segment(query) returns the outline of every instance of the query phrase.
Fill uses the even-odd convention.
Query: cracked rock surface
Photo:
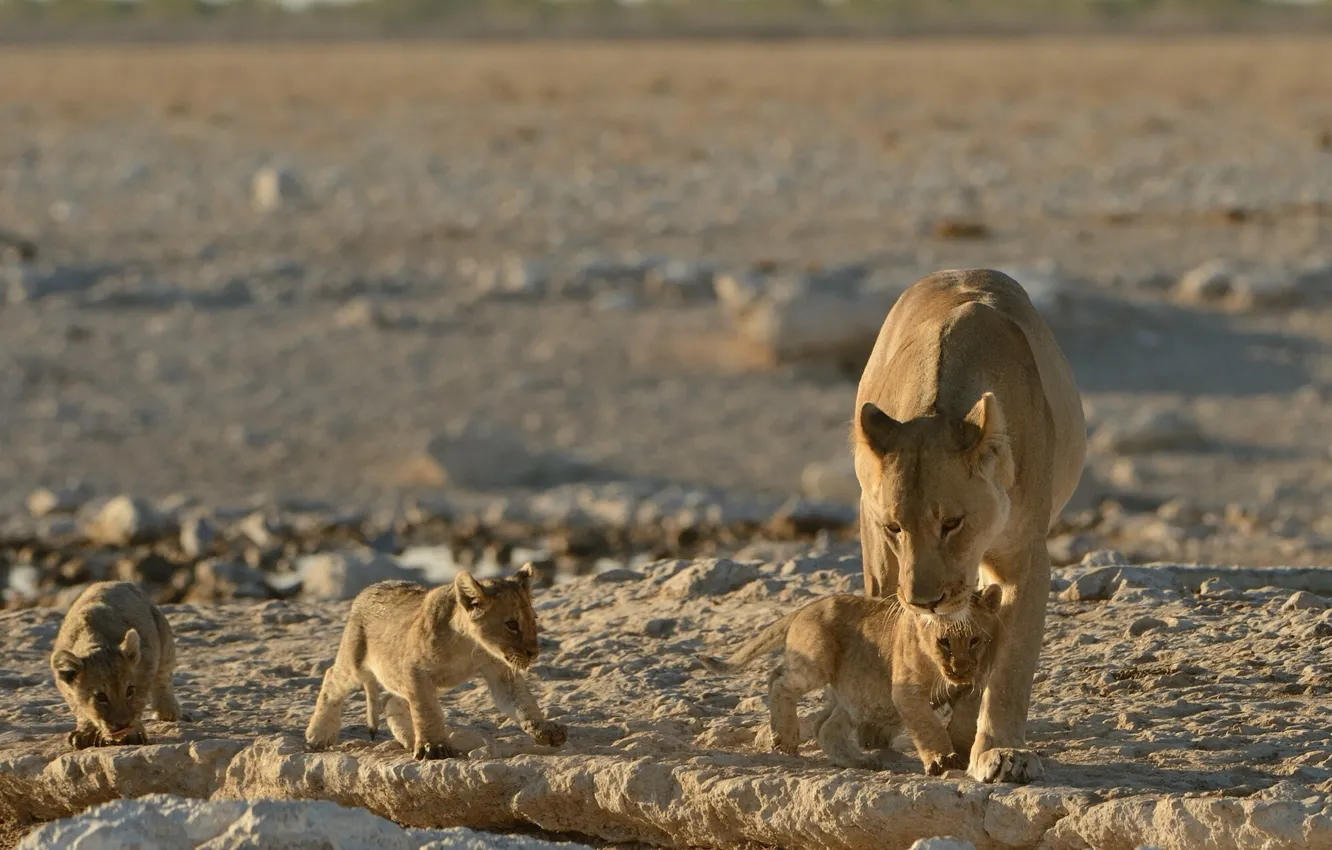
[[[148,723],[152,745],[68,752],[63,739],[71,721],[45,666],[61,612],[38,608],[0,615],[0,649],[10,661],[0,699],[0,817],[55,819],[116,798],[164,792],[199,799],[319,799],[366,809],[410,828],[528,829],[663,846],[905,847],[919,839],[948,835],[985,848],[1266,848],[1327,846],[1332,839],[1332,750],[1327,739],[1332,671],[1326,656],[1332,621],[1306,571],[1210,568],[1161,565],[1073,568],[1053,581],[1045,645],[1029,726],[1030,743],[1046,757],[1047,780],[1028,787],[979,785],[956,773],[938,779],[924,776],[903,739],[900,764],[885,772],[834,769],[811,741],[793,758],[767,750],[764,664],[733,680],[707,673],[691,658],[694,651],[724,652],[788,610],[827,593],[857,588],[860,562],[850,546],[788,560],[761,562],[662,561],[608,583],[586,578],[536,592],[544,639],[534,685],[551,716],[570,725],[570,742],[559,750],[537,745],[495,711],[483,687],[471,683],[441,697],[448,719],[478,743],[468,758],[421,764],[392,741],[369,741],[357,696],[346,706],[341,743],[330,753],[306,753],[301,737],[325,668],[334,654],[348,603],[283,601],[164,606],[180,646],[177,692],[197,723]],[[1065,599],[1080,574],[1115,569],[1090,600]],[[673,629],[645,630],[643,623],[667,618]],[[719,575],[728,581],[710,585],[688,577]],[[818,705],[813,694],[803,706],[807,717]]]

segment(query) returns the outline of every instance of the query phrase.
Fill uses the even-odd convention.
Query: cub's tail
[[[755,637],[743,645],[727,660],[699,654],[694,657],[709,671],[720,674],[734,674],[748,667],[756,660],[777,650],[783,645],[786,634],[797,612],[784,617],[764,629]]]

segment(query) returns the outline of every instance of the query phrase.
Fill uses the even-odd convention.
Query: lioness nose
[[[945,594],[940,592],[936,595],[928,598],[922,595],[913,594],[910,603],[912,606],[932,611],[936,607],[943,601]]]

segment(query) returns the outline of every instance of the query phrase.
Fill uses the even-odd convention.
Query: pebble
[[[1297,591],[1288,598],[1282,606],[1282,611],[1313,610],[1322,610],[1329,608],[1329,602],[1323,598],[1307,591]]]

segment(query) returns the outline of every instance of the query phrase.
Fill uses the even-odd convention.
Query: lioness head
[[[527,563],[510,578],[487,580],[477,580],[464,570],[456,576],[454,586],[459,604],[467,611],[472,625],[471,634],[485,650],[514,669],[527,669],[536,659],[539,652],[536,615],[531,602],[531,583],[534,572],[533,564]]]
[[[93,720],[106,739],[118,740],[131,733],[147,702],[149,688],[140,671],[141,646],[139,632],[129,628],[118,647],[101,648],[83,657],[64,649],[57,649],[50,658],[58,689],[79,715]]]
[[[929,618],[921,633],[925,651],[934,662],[948,683],[957,686],[971,685],[986,668],[992,642],[1000,626],[997,611],[1002,594],[1000,585],[990,585],[982,592],[972,594],[973,603],[966,619],[956,621],[939,618]]]
[[[899,565],[897,595],[904,606],[917,613],[938,616],[962,616],[970,604],[971,590],[977,585],[980,560],[1007,522],[1015,468],[1003,415],[996,397],[987,391],[962,420],[934,414],[899,423],[869,401],[861,407],[857,430],[857,467],[863,488],[862,505],[866,521],[876,523]]]

